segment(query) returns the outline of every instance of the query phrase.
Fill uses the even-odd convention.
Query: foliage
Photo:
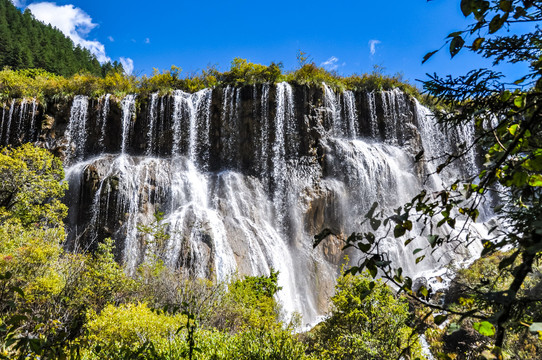
[[[437,169],[438,174],[451,163],[460,161],[471,152],[481,151],[485,162],[482,169],[453,180],[447,188],[436,194],[422,192],[390,216],[377,209],[376,203],[367,215],[367,220],[373,231],[353,234],[348,238],[346,246],[356,248],[366,255],[358,266],[351,269],[353,273],[367,269],[375,276],[379,273],[421,302],[444,313],[434,318],[440,324],[455,313],[461,321],[471,322],[478,333],[492,337],[492,351],[480,354],[488,358],[502,357],[513,345],[505,339],[517,337],[518,331],[536,320],[531,317],[529,308],[541,306],[542,298],[524,290],[528,284],[528,277],[542,257],[542,191],[542,125],[540,100],[542,65],[540,61],[540,30],[537,25],[519,35],[511,31],[516,23],[530,23],[538,25],[542,18],[542,4],[538,1],[513,0],[509,1],[495,0],[491,1],[461,0],[461,8],[465,16],[474,18],[473,23],[465,30],[449,34],[447,42],[452,58],[463,48],[492,59],[496,65],[502,62],[527,64],[528,70],[512,84],[506,82],[496,70],[478,69],[456,78],[433,75],[424,84],[425,90],[447,107],[449,111],[436,113],[437,119],[446,127],[474,127],[477,135],[474,145],[459,144],[456,153],[445,155],[444,161]],[[478,219],[483,198],[493,196],[498,224],[482,242],[484,247],[482,256],[487,257],[504,249],[513,250],[498,262],[498,273],[488,274],[489,285],[502,281],[501,287],[482,286],[476,290],[476,301],[470,302],[467,309],[428,303],[412,292],[412,279],[404,276],[401,268],[395,268],[386,254],[379,251],[379,245],[387,236],[376,236],[377,229],[388,229],[383,233],[399,238],[405,236],[407,245],[412,239],[413,221],[419,221],[423,230],[419,235],[428,238],[428,251],[435,251],[444,244],[456,242],[467,244],[478,240],[469,233],[469,223]],[[423,249],[415,249],[416,263],[424,260]],[[447,236],[438,235],[437,228],[448,227]],[[316,244],[327,235],[323,233],[317,236]],[[421,295],[427,296],[428,289],[422,287]],[[425,55],[424,61],[428,60],[436,51]],[[421,152],[416,159],[421,159],[425,156]],[[471,36],[472,44],[466,45]],[[502,272],[510,274],[503,278]]]
[[[68,185],[63,182],[64,174],[60,160],[52,156],[47,150],[36,148],[29,144],[26,144],[16,148],[6,148],[0,152],[0,220],[14,219],[20,222],[24,227],[35,226],[56,226],[60,225],[67,212],[67,207],[59,201]]]
[[[108,62],[102,65],[90,51],[79,46],[75,46],[73,42],[59,30],[36,20],[28,9],[22,13],[8,0],[0,0],[0,68],[8,66],[14,69],[40,68],[59,75],[70,76],[80,72],[86,72],[98,76],[104,76],[111,72],[123,72],[122,65],[116,61],[112,63]]]
[[[240,86],[287,81],[296,84],[321,87],[324,82],[336,91],[380,91],[398,88],[410,95],[416,97],[420,102],[433,106],[433,101],[431,97],[421,95],[418,89],[404,81],[400,75],[390,76],[384,75],[382,68],[376,68],[373,72],[360,75],[356,74],[346,77],[331,73],[313,63],[306,63],[295,71],[283,72],[281,63],[272,63],[267,66],[250,62],[245,59],[234,58],[228,71],[220,72],[214,67],[210,67],[198,73],[182,76],[182,70],[175,66],[161,72],[155,68],[152,76],[135,77],[117,72],[110,72],[102,77],[96,76],[89,73],[81,73],[68,77],[58,76],[40,69],[11,70],[7,68],[0,72],[0,100],[27,97],[44,100],[64,98],[79,95],[98,97],[110,93],[120,97],[129,93],[139,94],[145,97],[152,93],[168,94],[177,89],[192,93],[207,88],[231,86]]]
[[[412,330],[407,324],[409,319],[408,303],[405,299],[394,295],[389,287],[379,280],[373,281],[366,275],[355,275],[345,274],[338,279],[334,295],[331,299],[331,310],[327,318],[312,331],[311,338],[313,351],[322,359],[389,359],[398,358],[404,355],[403,349],[409,349],[409,358],[421,358],[421,349],[416,336],[411,338]]]
[[[506,291],[513,281],[514,277],[509,268],[501,268],[500,264],[508,258],[514,251],[498,252],[479,259],[466,269],[458,269],[457,274],[446,294],[446,301],[449,307],[457,312],[466,312],[478,308],[488,308],[491,312],[493,304],[487,301],[486,293],[491,292],[496,293]],[[472,319],[460,322],[461,318],[457,316],[450,316],[448,324],[441,330],[433,330],[428,338],[431,344],[439,358],[446,359],[456,356],[458,360],[471,358],[485,348],[489,350],[491,344],[490,338],[495,332],[494,326],[490,322]],[[520,324],[510,331],[505,339],[504,347],[506,356],[515,359],[533,359],[542,357],[542,342],[538,341],[534,334],[530,334],[528,323]],[[520,292],[521,297],[529,295],[539,299],[542,295],[542,268],[539,263],[527,278]],[[522,310],[531,323],[542,321],[542,304],[535,302],[521,304]],[[470,338],[471,341],[455,342],[455,334],[448,334],[454,327],[463,339]],[[521,259],[516,259],[514,266],[518,266]]]

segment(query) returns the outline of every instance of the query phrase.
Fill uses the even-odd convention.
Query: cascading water
[[[126,153],[127,147],[129,143],[129,138],[132,127],[133,122],[135,115],[136,105],[135,101],[137,96],[133,95],[128,95],[121,101],[122,111],[122,132],[121,153]]]
[[[101,149],[104,150],[105,148],[105,143],[104,145],[106,135],[107,123],[107,119],[109,114],[110,106],[110,102],[111,94],[107,94],[102,98],[104,99],[100,99],[101,108],[100,115],[100,136],[98,142]]]
[[[161,257],[168,266],[185,268],[195,275],[225,280],[237,271],[242,274],[269,274],[272,268],[279,271],[280,298],[286,314],[301,312],[306,322],[312,322],[325,311],[342,259],[341,242],[335,238],[316,249],[311,248],[313,236],[327,226],[342,236],[361,230],[359,224],[375,200],[384,207],[395,208],[410,200],[420,189],[439,190],[444,182],[436,173],[426,182],[424,175],[434,173],[435,163],[414,164],[414,155],[423,149],[427,156],[454,149],[459,141],[469,140],[472,134],[442,131],[434,122],[429,111],[398,90],[364,93],[345,92],[338,94],[325,84],[317,90],[281,83],[204,90],[191,94],[178,90],[169,95],[151,94],[147,100],[129,94],[119,102],[108,94],[102,98],[98,106],[90,108],[87,96],[74,97],[65,133],[56,136],[68,144],[66,177],[70,184],[69,247],[73,249],[91,249],[108,235],[115,239],[120,258],[130,273],[152,254]],[[445,251],[417,265],[411,254],[415,247],[423,247],[427,240],[417,237],[409,247],[391,238],[384,250],[410,275],[443,266],[437,258],[450,259],[451,251]],[[170,237],[159,242],[138,230],[138,224],[152,224],[156,212],[162,212]],[[22,121],[15,110],[17,102],[13,100],[2,112],[1,140],[10,141],[10,121]],[[473,158],[441,175],[449,178],[476,165]],[[89,151],[95,141],[102,154]],[[120,131],[118,138],[107,132]],[[466,250],[459,257],[470,256]]]
[[[88,106],[89,100],[87,96],[75,96],[71,109],[69,123],[65,135],[66,142],[68,146],[68,153],[67,158],[68,162],[81,159],[85,154],[87,135],[87,131],[86,124],[88,116]]]
[[[147,146],[146,155],[150,157],[153,153],[153,145],[155,141],[155,130],[157,119],[157,107],[158,93],[153,93],[151,96],[151,100],[149,108],[149,125],[147,135]]]

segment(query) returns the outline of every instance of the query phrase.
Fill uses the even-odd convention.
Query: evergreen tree
[[[37,67],[62,76],[70,76],[78,72],[87,72],[97,76],[104,76],[113,69],[117,71],[122,71],[122,67],[118,63],[112,64],[108,62],[102,65],[90,51],[75,44],[59,30],[36,20],[28,9],[22,13],[8,0],[0,0],[0,68],[8,66],[15,70]]]

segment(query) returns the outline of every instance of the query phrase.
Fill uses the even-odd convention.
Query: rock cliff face
[[[130,95],[120,98],[110,95],[95,99],[77,96],[68,102],[41,104],[31,100],[13,100],[3,105],[0,132],[0,143],[6,145],[32,141],[50,149],[64,159],[70,190],[65,199],[71,208],[66,224],[69,234],[68,249],[73,250],[92,249],[107,236],[115,239],[118,259],[132,272],[148,255],[157,254],[170,266],[187,268],[196,275],[224,279],[236,271],[247,274],[263,274],[274,268],[280,271],[281,299],[287,312],[300,311],[309,322],[325,310],[343,256],[340,236],[332,238],[316,249],[312,248],[312,237],[326,227],[342,235],[361,230],[362,217],[375,201],[391,208],[409,200],[424,187],[437,190],[443,181],[435,175],[425,177],[435,170],[432,162],[414,163],[414,155],[424,149],[426,156],[453,149],[459,141],[469,141],[473,134],[439,131],[428,110],[398,90],[375,93],[334,92],[324,84],[319,87],[297,86],[281,84],[208,89],[192,94],[177,91],[165,96],[154,94],[147,98]],[[391,238],[387,252],[412,274],[440,266],[436,260],[450,260],[450,253],[435,254],[421,267],[414,267],[411,251],[426,244],[419,238],[407,247]],[[157,243],[137,229],[139,224],[152,224],[156,212],[163,212],[170,236],[164,243]],[[447,171],[464,172],[475,166],[474,158]],[[461,256],[470,256],[467,250]]]

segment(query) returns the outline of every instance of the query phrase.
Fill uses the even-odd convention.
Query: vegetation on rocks
[[[113,240],[107,239],[92,253],[69,253],[63,247],[66,237],[61,221],[67,210],[59,201],[66,189],[61,163],[46,150],[27,144],[20,147],[3,149],[0,158],[0,175],[3,185],[0,230],[0,358],[9,359],[105,359],[289,359],[348,358],[350,338],[362,346],[358,351],[365,351],[373,357],[378,353],[397,354],[409,341],[408,308],[404,300],[398,299],[386,285],[378,282],[379,293],[367,296],[368,278],[345,276],[339,281],[337,294],[333,299],[334,307],[328,319],[321,324],[313,341],[299,335],[299,314],[286,319],[275,296],[281,289],[277,284],[279,273],[273,270],[266,276],[235,276],[225,283],[195,278],[178,269],[170,269],[157,257],[151,257],[129,276],[114,258]],[[138,229],[153,236],[162,236],[159,216],[155,227]],[[364,329],[362,333],[336,331],[345,327]],[[401,341],[390,341],[390,336],[397,336]]]

